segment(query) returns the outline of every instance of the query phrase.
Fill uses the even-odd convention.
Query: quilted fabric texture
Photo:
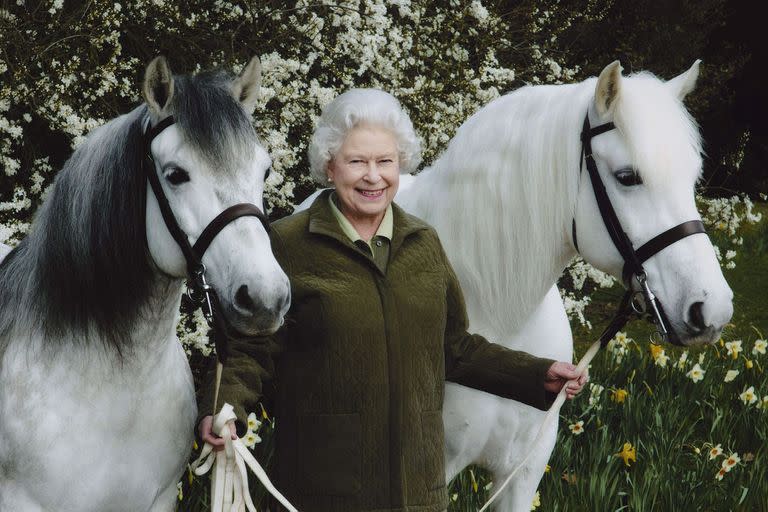
[[[222,379],[219,403],[230,402],[241,419],[265,395],[274,400],[277,422],[274,464],[276,485],[296,507],[304,512],[440,512],[447,508],[443,453],[444,435],[441,413],[445,379],[545,409],[551,404],[543,385],[545,373],[553,361],[506,349],[468,332],[465,306],[458,282],[433,228],[394,205],[394,232],[386,274],[381,272],[370,257],[343,234],[329,208],[327,192],[320,195],[309,209],[274,223],[272,233],[273,251],[292,282],[292,305],[284,326],[275,336],[235,345]],[[200,411],[209,415],[212,405],[212,379],[208,378],[201,392]]]

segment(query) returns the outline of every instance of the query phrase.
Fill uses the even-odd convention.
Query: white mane
[[[417,182],[399,201],[435,226],[459,276],[465,296],[477,298],[478,304],[467,303],[471,318],[483,320],[472,326],[491,326],[495,337],[518,328],[557,278],[567,261],[560,261],[550,268],[537,268],[537,262],[551,262],[555,253],[562,253],[563,230],[570,222],[574,206],[570,200],[541,205],[553,198],[575,198],[580,154],[579,135],[589,99],[594,91],[594,81],[576,85],[525,87],[495,100],[468,119],[459,129],[445,152],[432,167],[425,169],[417,178]],[[488,215],[499,215],[510,229],[496,230],[500,219],[491,219]],[[524,290],[541,290],[539,297],[523,296]],[[432,191],[437,188],[451,197],[435,197]],[[537,269],[519,276],[521,269]],[[495,314],[505,310],[509,316]],[[573,170],[563,175],[562,168]]]

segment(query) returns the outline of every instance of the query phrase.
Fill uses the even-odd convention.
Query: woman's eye
[[[614,173],[614,176],[618,182],[622,185],[627,187],[639,185],[643,183],[642,179],[639,174],[635,169],[628,168],[626,169],[622,169]]]
[[[188,173],[182,169],[175,168],[166,174],[167,181],[174,185],[179,185],[182,183],[190,181],[190,178]]]

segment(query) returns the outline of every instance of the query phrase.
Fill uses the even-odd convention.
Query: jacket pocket
[[[438,490],[444,488],[446,484],[444,457],[444,429],[442,415],[442,411],[426,411],[421,413],[422,425],[422,432],[424,456],[424,480],[428,491]]]
[[[326,414],[308,415],[299,417],[300,424],[297,429],[298,466],[297,487],[302,494],[349,496],[359,494],[361,490],[362,456],[361,440],[362,442],[360,414]]]

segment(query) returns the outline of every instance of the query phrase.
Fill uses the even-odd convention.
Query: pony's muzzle
[[[237,329],[245,334],[267,333],[275,331],[283,322],[283,318],[289,308],[291,295],[290,288],[287,284],[280,283],[272,293],[267,293],[263,290],[257,290],[245,284],[240,285],[235,292],[229,310],[230,321]]]

